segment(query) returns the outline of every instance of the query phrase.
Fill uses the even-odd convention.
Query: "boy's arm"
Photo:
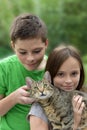
[[[21,104],[30,104],[35,101],[33,100],[35,99],[30,98],[29,95],[29,91],[28,93],[29,87],[25,86],[23,86],[19,88],[10,94],[6,97],[3,96],[5,95],[0,95],[0,116],[2,116],[6,114],[12,107],[18,103]]]
[[[0,95],[0,116],[2,116],[8,112],[15,104],[15,100],[13,99],[13,95],[11,93],[10,95],[4,98],[4,95]]]

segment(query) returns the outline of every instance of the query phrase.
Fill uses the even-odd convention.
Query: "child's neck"
[[[43,58],[43,59],[37,69],[37,70],[41,70],[45,69],[46,64],[47,60],[48,59]]]

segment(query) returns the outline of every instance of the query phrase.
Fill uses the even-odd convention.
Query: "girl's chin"
[[[75,90],[71,88],[72,89],[64,89],[64,91],[69,92]]]

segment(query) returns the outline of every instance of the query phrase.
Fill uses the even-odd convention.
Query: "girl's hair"
[[[19,39],[23,40],[25,39],[40,38],[41,38],[42,41],[45,42],[47,38],[47,28],[45,24],[38,16],[31,14],[30,14],[26,13],[28,14],[23,14],[16,17],[14,20],[10,29],[10,37],[14,44],[16,40]]]
[[[71,56],[72,57],[76,59],[77,59],[78,63],[79,61],[80,67],[80,79],[79,83],[77,87],[77,90],[80,90],[82,88],[84,81],[84,70],[82,62],[81,57],[78,50],[73,46],[69,45],[61,45],[57,47],[50,53],[50,54],[48,58],[45,71],[49,71],[51,75],[52,85],[53,83],[53,79],[56,75],[61,66],[64,62],[65,61]]]

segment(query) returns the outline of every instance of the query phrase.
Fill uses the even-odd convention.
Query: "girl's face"
[[[76,89],[79,83],[80,77],[80,65],[77,59],[72,57],[69,57],[61,66],[53,80],[54,84],[54,86],[55,86],[65,91],[69,91],[74,90]]]
[[[45,52],[45,51],[47,47],[48,43],[48,41],[45,42],[47,43],[43,43],[41,39],[28,39],[22,40],[18,39],[15,43],[14,45],[12,42],[12,46],[16,54],[20,61],[27,70],[35,70],[39,68],[40,64],[43,60],[44,58],[43,59]]]

